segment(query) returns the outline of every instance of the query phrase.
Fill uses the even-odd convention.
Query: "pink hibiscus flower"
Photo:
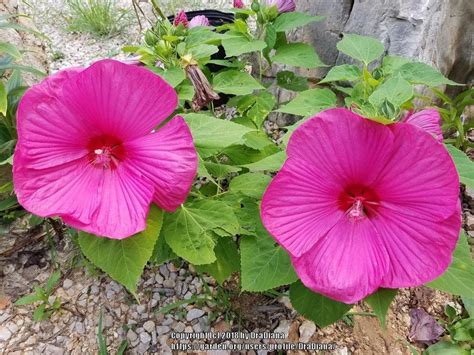
[[[145,229],[148,210],[152,201],[167,211],[174,211],[187,197],[197,170],[197,157],[190,132],[183,118],[175,117],[154,132],[155,128],[166,120],[177,107],[177,96],[171,86],[147,69],[111,60],[102,60],[85,69],[73,69],[61,71],[29,89],[22,98],[18,110],[18,143],[15,150],[13,175],[16,194],[21,205],[30,212],[43,217],[58,216],[73,227],[101,236],[119,239],[130,236]]]
[[[459,179],[453,162],[445,148],[430,136],[413,125],[401,123],[383,125],[363,118],[345,109],[329,109],[307,121],[294,132],[288,144],[288,158],[281,170],[273,180],[264,195],[261,208],[261,214],[264,225],[271,234],[289,253],[296,271],[303,283],[310,289],[345,303],[353,303],[376,291],[379,287],[392,288],[415,286],[431,281],[443,273],[450,263],[460,229]]]
[[[278,10],[279,13],[290,12],[294,12],[296,9],[296,4],[294,0],[263,0],[261,4],[268,6],[277,6]]]
[[[191,28],[199,26],[204,26],[202,27],[210,26],[210,24],[209,20],[206,16],[202,15],[200,15],[193,17],[189,22],[189,23],[188,27]]]
[[[186,14],[184,10],[181,10],[176,14],[175,19],[173,24],[177,27],[181,24],[186,28],[188,27],[189,22]]]
[[[421,111],[414,114],[411,112],[403,118],[402,122],[409,123],[419,127],[429,133],[441,143],[443,142],[442,130],[440,125],[441,119],[439,112],[435,109],[426,109]]]

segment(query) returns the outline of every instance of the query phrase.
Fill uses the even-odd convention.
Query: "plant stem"
[[[158,4],[156,0],[151,0],[151,3],[154,9],[163,20],[166,20],[167,18],[162,11]]]
[[[377,315],[373,313],[369,312],[349,312],[347,313],[346,314],[346,315],[353,316],[366,316],[377,317]]]

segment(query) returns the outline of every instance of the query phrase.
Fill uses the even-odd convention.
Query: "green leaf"
[[[52,291],[54,287],[59,281],[61,277],[61,273],[60,270],[56,270],[49,278],[47,282],[45,292],[49,295]]]
[[[459,345],[449,342],[442,341],[428,347],[423,353],[423,355],[468,355],[470,354],[469,350],[464,349],[459,346]]]
[[[389,101],[391,103],[396,107],[400,106],[404,103],[412,98],[414,94],[412,85],[404,79],[398,76],[390,78],[386,81],[375,90],[369,97],[369,102],[375,106],[380,107],[385,101]]]
[[[222,40],[222,44],[225,50],[227,57],[236,57],[246,53],[254,52],[258,52],[264,49],[268,45],[262,40],[249,39],[244,36],[237,36],[235,37],[227,38]]]
[[[19,206],[17,199],[15,195],[11,195],[13,196],[9,196],[4,199],[0,201],[0,212],[6,211],[17,207]]]
[[[474,188],[474,164],[465,153],[458,149],[452,145],[446,145],[445,146],[454,162],[460,178],[460,181],[468,187],[470,188]]]
[[[218,178],[222,178],[230,174],[231,173],[236,173],[241,171],[242,169],[241,168],[229,165],[222,164],[210,162],[204,162],[205,166],[207,170],[211,175],[216,177]]]
[[[267,51],[266,54],[268,54],[271,49],[275,46],[277,38],[277,34],[273,25],[269,23],[267,23],[265,27],[265,42],[267,46],[265,50]]]
[[[304,77],[298,76],[294,73],[290,71],[281,71],[277,73],[277,84],[281,87],[288,90],[295,91],[303,91],[308,89],[308,80]]]
[[[21,54],[15,46],[9,43],[5,42],[0,42],[0,54],[5,53],[16,59],[17,59],[21,58]]]
[[[214,263],[205,265],[196,266],[196,269],[201,272],[205,272],[212,276],[220,285],[233,274],[231,273],[238,271],[240,267],[239,263],[240,259],[236,243],[232,238],[220,238],[215,248],[216,260]]]
[[[159,236],[154,248],[152,259],[150,260],[159,265],[160,265],[170,260],[176,259],[177,255],[174,253],[166,242],[165,238],[162,232]]]
[[[192,101],[194,97],[195,93],[195,90],[192,84],[187,80],[183,82],[175,88],[176,92],[178,95],[179,100],[184,101]]]
[[[16,306],[20,306],[32,304],[39,301],[42,301],[43,299],[41,295],[36,293],[31,294],[27,295],[26,295],[20,298],[14,303]]]
[[[422,84],[431,87],[443,85],[461,85],[445,77],[438,71],[432,67],[424,63],[418,62],[409,62],[399,67],[395,74],[399,74],[406,80],[413,84]]]
[[[219,49],[216,45],[202,44],[202,43],[197,46],[192,47],[188,49],[193,58],[193,59],[198,60],[205,58],[209,58],[220,50]]]
[[[35,310],[33,314],[33,320],[37,322],[43,320],[47,318],[45,311],[46,309],[46,304],[44,303],[42,304],[40,304]]]
[[[247,291],[260,292],[284,285],[290,284],[297,280],[297,276],[291,263],[290,258],[284,249],[282,249],[266,231],[260,221],[258,206],[254,205],[254,210],[252,215],[255,220],[252,225],[256,225],[256,236],[246,236],[242,237],[240,242],[241,258],[241,278],[242,290]]]
[[[470,298],[463,296],[461,297],[464,307],[471,318],[474,318],[474,298]]]
[[[362,62],[366,65],[379,58],[384,52],[384,45],[377,39],[371,37],[363,36],[355,34],[351,34],[345,33],[343,39],[337,43],[337,49],[341,52],[353,58]]]
[[[181,83],[185,80],[186,76],[184,70],[181,68],[176,67],[172,67],[161,73],[159,75],[166,81],[174,88],[175,88]]]
[[[0,114],[6,115],[8,105],[7,98],[7,91],[4,83],[2,82],[4,81],[0,81]]]
[[[231,160],[233,164],[241,166],[247,164],[256,162],[261,160],[269,156],[278,152],[279,148],[275,145],[268,145],[262,149],[258,150],[257,149],[253,149],[245,145],[233,145],[228,147],[223,150],[223,153]]]
[[[311,320],[322,328],[327,326],[337,321],[353,307],[350,305],[335,301],[317,293],[315,293],[307,288],[299,281],[290,286],[290,300],[292,305],[298,313]]]
[[[255,123],[258,128],[260,128],[267,117],[272,110],[276,103],[276,99],[275,99],[274,95],[267,91],[261,91],[256,98],[255,104],[249,109],[247,113],[247,117],[251,119]]]
[[[274,145],[274,144],[269,138],[266,133],[260,130],[261,131],[252,131],[247,133],[244,137],[244,144],[248,147],[258,150],[262,150],[266,148],[266,147],[270,145]]]
[[[45,77],[46,75],[47,74],[30,66],[26,66],[17,64],[0,64],[0,71],[3,70],[18,70],[27,72],[31,73],[40,77]]]
[[[245,134],[254,130],[253,129],[229,121],[212,117],[207,115],[190,113],[183,116],[191,131],[195,144],[197,148],[209,148],[218,150],[241,142]]]
[[[323,89],[317,88],[301,92],[291,101],[287,104],[279,108],[276,112],[281,112],[286,113],[308,117],[308,116],[312,116],[321,111],[336,106],[336,95],[329,89],[325,88]]]
[[[260,173],[248,173],[236,177],[230,182],[229,189],[231,192],[240,193],[253,198],[257,199],[261,199],[266,188],[271,181],[271,177],[267,175]]]
[[[245,95],[252,94],[254,90],[264,89],[264,87],[249,74],[245,72],[241,72],[236,70],[228,70],[218,74],[214,77],[213,86],[214,90],[222,93],[234,95]]]
[[[335,66],[329,71],[324,79],[319,82],[322,83],[338,81],[356,81],[362,77],[362,73],[360,69],[356,65],[344,64],[343,65]]]
[[[314,16],[308,15],[304,13],[298,12],[287,12],[279,15],[276,19],[274,23],[275,30],[278,32],[284,32],[289,31],[296,28],[304,26],[312,22],[322,21],[326,17],[322,16]]]
[[[272,172],[280,170],[285,161],[287,157],[286,152],[282,151],[275,154],[269,156],[261,160],[254,163],[244,165],[242,166],[252,171],[250,172],[268,171]]]
[[[146,264],[152,255],[153,249],[159,235],[163,220],[163,212],[156,206],[152,204],[147,220],[147,226],[145,230],[130,237],[120,240],[98,237],[88,233],[80,232],[78,240],[81,249],[85,256],[95,265],[104,271],[113,279],[123,285],[136,297],[136,286]]]
[[[453,256],[451,264],[444,274],[435,280],[425,285],[426,286],[456,295],[463,296],[470,298],[474,298],[474,283],[471,281],[474,280],[474,263],[471,257],[470,252],[469,245],[464,231],[461,231]]]
[[[385,329],[386,316],[390,305],[397,293],[398,289],[391,289],[380,288],[376,292],[369,296],[365,298],[365,302],[369,305],[377,316],[380,322],[381,326]]]
[[[382,67],[384,75],[388,75],[392,74],[405,64],[413,61],[413,59],[404,57],[396,56],[384,56],[383,61]]]
[[[292,43],[290,44],[286,44],[278,47],[276,54],[272,58],[273,61],[282,64],[311,69],[326,66],[320,59],[314,48],[311,45],[303,43]]]
[[[163,229],[163,234],[166,238],[166,242],[177,255],[196,265],[208,264],[212,263],[216,260],[216,256],[214,252],[216,234],[221,235],[233,236],[239,232],[239,223],[232,209],[225,202],[210,200],[202,200],[197,202],[193,202],[183,205],[174,213],[166,217]]]

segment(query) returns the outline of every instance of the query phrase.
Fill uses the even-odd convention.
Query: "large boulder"
[[[408,0],[379,0],[375,1],[361,0],[297,0],[297,10],[315,15],[326,15],[326,21],[314,23],[296,31],[293,35],[293,39],[311,43],[315,46],[323,61],[330,66],[347,62],[348,58],[338,52],[335,46],[344,33],[354,33],[376,37],[384,43],[388,54],[411,57],[434,66],[453,80],[463,83],[472,83],[474,60],[473,54],[474,12],[474,2],[470,0],[426,0],[422,1]],[[315,70],[312,74],[319,78],[324,72]]]

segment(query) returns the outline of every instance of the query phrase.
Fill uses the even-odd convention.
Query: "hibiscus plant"
[[[432,102],[426,110],[416,110],[417,84],[429,89],[444,85],[458,85],[428,65],[405,58],[384,55],[384,45],[374,38],[345,33],[337,48],[356,62],[333,67],[317,86],[290,68],[316,69],[324,65],[311,45],[288,42],[286,32],[322,19],[294,11],[294,1],[261,0],[246,8],[241,1],[235,1],[235,20],[214,28],[205,18],[189,19],[184,11],[176,15],[173,23],[161,16],[154,27],[146,32],[143,46],[125,48],[139,56],[133,65],[105,59],[85,68],[63,70],[25,92],[18,111],[18,142],[13,162],[15,190],[22,206],[41,217],[60,217],[68,225],[79,230],[78,242],[85,256],[136,296],[136,285],[146,264],[181,259],[223,284],[233,275],[238,275],[241,291],[262,292],[276,288],[288,293],[294,309],[323,327],[339,319],[363,299],[383,322],[398,288],[425,285],[472,299],[474,267],[461,226],[459,182],[473,188],[473,164],[461,150],[444,144],[439,115]],[[301,118],[297,123],[287,128],[283,139],[273,140],[264,129],[268,115],[280,113]],[[293,92],[294,99],[280,103],[276,89]]]

